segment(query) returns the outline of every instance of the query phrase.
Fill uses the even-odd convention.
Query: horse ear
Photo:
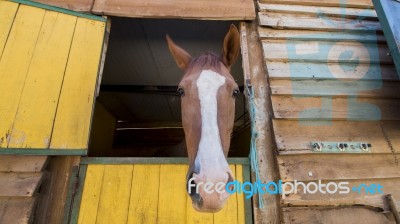
[[[166,35],[166,37],[169,49],[177,64],[180,69],[186,70],[186,69],[190,62],[192,57],[190,57],[192,56],[183,49],[175,44],[169,36],[170,35]]]
[[[228,32],[225,37],[223,45],[223,52],[222,58],[224,62],[227,66],[228,68],[235,63],[239,54],[240,48],[240,35],[238,30],[235,25],[231,24],[230,28]]]

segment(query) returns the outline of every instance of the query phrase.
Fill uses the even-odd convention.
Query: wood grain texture
[[[282,181],[291,181],[296,180],[301,181],[324,180],[345,180],[381,178],[395,178],[400,177],[400,169],[396,165],[393,155],[389,154],[375,154],[365,155],[337,154],[333,155],[325,154],[311,154],[306,155],[286,155],[278,156],[279,170]],[[311,177],[309,174],[311,172]]]
[[[25,224],[32,223],[33,214],[34,208],[36,204],[36,197],[29,197],[25,198],[19,197],[0,197],[0,222],[5,224],[9,223],[16,224]]]
[[[101,193],[97,211],[96,223],[126,223],[128,218],[128,211],[130,196],[131,187],[132,181],[133,165],[105,165],[104,172],[103,182],[101,188]],[[112,214],[109,213],[112,211]]]
[[[182,223],[182,224],[186,222],[187,206],[187,201],[186,180],[185,176],[189,166],[175,165],[162,165],[160,168],[160,187],[162,183],[162,186],[159,190],[159,204],[157,218],[158,222],[163,223]]]
[[[369,98],[400,98],[400,83],[396,82],[368,81],[359,80],[353,81],[347,81],[338,79],[336,80],[321,80],[312,79],[308,80],[271,80],[271,90],[272,94],[277,95],[307,96],[355,96]]]
[[[282,40],[292,40],[315,41],[350,41],[378,43],[386,43],[386,39],[382,33],[378,33],[375,31],[344,31],[346,32],[338,31],[326,31],[304,30],[279,30],[267,27],[259,26],[258,31],[261,39]]]
[[[39,34],[40,28],[46,11],[44,10],[22,5],[20,6],[11,31],[8,38],[3,54],[0,61],[0,89],[4,90],[0,97],[0,115],[1,119],[0,128],[0,147],[3,148],[8,145],[8,140],[23,88],[32,57]]]
[[[0,155],[0,172],[40,172],[44,170],[46,163],[47,165],[48,157],[46,156],[26,156],[4,155]]]
[[[260,0],[261,3],[275,3],[279,4],[296,5],[302,5],[323,6],[328,6],[343,7],[347,7],[352,8],[350,7],[357,8],[373,8],[373,5],[371,0],[348,0],[344,1],[338,0],[304,0],[300,1],[290,0]]]
[[[38,189],[42,179],[43,173],[16,173],[12,172],[10,173],[0,172],[0,197],[10,197],[14,196],[25,197],[30,197],[34,195]]]
[[[162,188],[160,181],[160,165],[140,165],[136,164],[134,167],[132,179],[131,190],[130,195],[128,219],[127,223],[157,223],[157,218],[159,199],[159,189]]]
[[[80,160],[80,156],[57,156],[50,159],[46,169],[46,174],[40,189],[37,208],[35,212],[34,219],[34,223],[43,223],[47,224],[58,223],[63,223],[65,215],[65,207],[67,195],[70,178],[72,177],[72,173],[73,167],[77,167]]]
[[[396,99],[383,99],[361,98],[350,97],[348,98],[316,97],[299,97],[277,96],[272,96],[272,101],[274,110],[275,118],[287,119],[310,120],[353,120],[366,121],[389,120],[399,120],[400,118],[398,111],[400,107],[400,101]]]
[[[255,9],[253,1],[247,0],[242,1],[240,0],[231,0],[228,5],[223,1],[217,1],[209,0],[203,1],[175,0],[169,1],[161,0],[155,1],[125,0],[121,1],[109,0],[95,0],[93,7],[92,12],[96,14],[128,17],[145,18],[176,18],[199,19],[228,20],[251,20],[255,19]]]
[[[392,154],[391,150],[386,141],[382,129],[382,125],[385,130],[390,141],[394,148],[400,148],[400,123],[396,121],[381,122],[345,121],[321,122],[316,120],[312,121],[306,121],[302,122],[286,120],[274,120],[273,124],[276,142],[280,154],[296,154],[311,153],[310,141],[334,141],[341,142],[345,141],[354,142],[367,142],[372,144],[372,153]]]
[[[267,182],[272,181],[276,181],[278,178],[277,165],[275,155],[275,143],[273,137],[272,123],[273,111],[270,96],[269,83],[266,77],[265,63],[262,48],[257,31],[258,24],[254,20],[252,23],[248,24],[241,23],[242,41],[243,45],[243,37],[247,38],[248,59],[243,57],[243,64],[249,63],[243,66],[244,68],[248,67],[248,70],[244,70],[245,76],[251,78],[250,83],[254,91],[254,102],[257,106],[256,113],[255,131],[257,132],[258,136],[256,140],[257,154],[260,179]],[[275,195],[265,194],[263,197],[265,208],[259,208],[258,198],[254,196],[252,201],[254,220],[255,223],[280,223],[280,207],[279,198]]]
[[[88,12],[91,10],[94,0],[36,0],[36,2],[38,2],[49,5],[67,9],[75,11]]]
[[[75,27],[76,17],[50,11],[46,11],[36,45],[26,77],[24,87],[19,102],[19,107],[14,119],[14,123],[10,131],[8,148],[48,148],[50,141],[51,134],[59,96],[70,49],[71,42]]]
[[[105,165],[90,165],[87,169],[83,191],[83,195],[81,201],[80,209],[79,212],[78,223],[96,223],[98,212],[98,208],[101,194],[102,184],[103,182]]]
[[[366,19],[377,20],[377,15],[374,9],[367,9],[335,7],[318,6],[310,5],[290,5],[284,4],[262,3],[258,2],[258,7],[259,11],[266,12],[292,13],[301,14],[306,14],[322,16],[324,15],[333,16],[344,18],[359,18]]]
[[[315,223],[344,223],[363,224],[367,223],[374,224],[395,224],[393,216],[389,213],[384,214],[365,207],[355,207],[343,206],[341,207],[287,207],[283,208],[283,222],[290,224]]]
[[[269,40],[262,40],[265,59],[268,61],[281,61],[285,62],[290,61],[311,62],[346,63],[357,63],[355,64],[364,63],[369,64],[373,63],[392,64],[393,62],[391,56],[388,55],[389,49],[386,45],[367,43],[362,43],[354,41],[313,41]]]
[[[7,1],[0,1],[0,59],[2,55],[2,54],[12,26],[19,6],[19,4]]]
[[[326,187],[321,187],[326,193],[324,194],[318,192],[314,194],[304,193],[303,187],[299,185],[297,193],[282,195],[282,203],[287,206],[329,206],[358,205],[367,206],[374,209],[384,211],[389,211],[389,206],[386,199],[386,194],[390,194],[400,196],[400,190],[399,186],[400,182],[400,178],[387,179],[382,178],[378,179],[366,180],[361,179],[355,180],[334,180],[335,183],[342,182],[347,182],[346,186],[350,189],[354,187],[365,186],[361,184],[368,186],[372,186],[372,184],[381,185],[383,194],[377,193],[376,194],[366,193],[365,187],[360,187],[360,193],[352,190],[347,194],[331,193],[326,192]],[[332,181],[321,181],[321,184],[326,184]],[[329,189],[333,190],[332,184]]]
[[[267,62],[266,64],[268,72],[270,78],[279,79],[285,78],[296,79],[330,79],[337,80],[337,79],[353,81],[361,79],[364,80],[392,81],[399,80],[397,76],[396,71],[393,65],[371,64],[340,63],[327,63],[305,62],[277,62]]]
[[[342,18],[334,17],[330,16],[322,17],[315,15],[306,15],[288,14],[284,14],[272,12],[264,13],[266,12],[259,12],[259,21],[260,25],[265,26],[271,27],[275,29],[281,29],[318,30],[341,31],[381,31],[382,29],[378,21],[362,20],[354,20],[350,18]]]
[[[89,132],[94,101],[96,83],[105,29],[105,23],[97,21],[93,21],[82,18],[78,18],[72,43],[68,62],[65,73],[65,77],[63,83],[63,87],[61,92],[54,124],[50,147],[53,149],[88,149],[88,144]]]

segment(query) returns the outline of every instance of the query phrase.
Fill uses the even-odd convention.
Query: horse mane
[[[206,52],[204,53],[198,57],[192,59],[189,64],[186,73],[189,74],[195,73],[206,69],[212,70],[216,72],[221,73],[221,62],[223,66],[224,64],[221,57],[212,52]]]

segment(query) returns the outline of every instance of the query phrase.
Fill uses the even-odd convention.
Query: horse
[[[234,180],[226,158],[230,147],[230,139],[234,123],[235,105],[235,99],[239,92],[239,87],[230,73],[230,69],[237,59],[240,51],[240,38],[238,29],[232,24],[223,41],[222,54],[219,56],[211,52],[204,53],[197,57],[193,57],[185,50],[179,46],[167,35],[166,39],[169,50],[177,65],[184,73],[178,87],[177,92],[181,98],[182,125],[184,130],[186,146],[189,164],[189,169],[187,175],[187,190],[195,210],[202,212],[216,212],[222,209],[230,195],[225,188],[227,183]],[[208,186],[215,186],[220,189],[210,190]]]

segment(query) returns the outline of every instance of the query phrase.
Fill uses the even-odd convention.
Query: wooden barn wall
[[[50,154],[52,150],[54,154],[85,154],[88,146],[89,131],[95,94],[96,84],[105,33],[105,18],[90,16],[83,17],[79,14],[29,2],[20,1],[23,5],[16,2],[0,1],[0,80],[0,88],[3,92],[0,96],[0,154],[7,153]]]
[[[276,147],[276,157],[278,165],[279,178],[284,182],[296,180],[306,182],[322,180],[322,183],[346,181],[352,186],[357,186],[363,183],[369,185],[373,183],[382,185],[384,194],[360,194],[352,191],[348,194],[305,194],[301,193],[281,195],[282,216],[284,223],[391,223],[395,222],[385,195],[390,194],[397,198],[397,205],[400,205],[400,169],[395,161],[400,159],[400,106],[399,93],[400,83],[388,47],[371,0],[317,0],[294,1],[288,0],[259,0],[258,5],[258,32],[263,50],[263,56],[267,71],[270,99],[272,104],[273,130]],[[354,153],[347,151],[339,153],[314,153],[311,146],[312,141],[325,142],[367,142],[372,144],[371,153]]]

